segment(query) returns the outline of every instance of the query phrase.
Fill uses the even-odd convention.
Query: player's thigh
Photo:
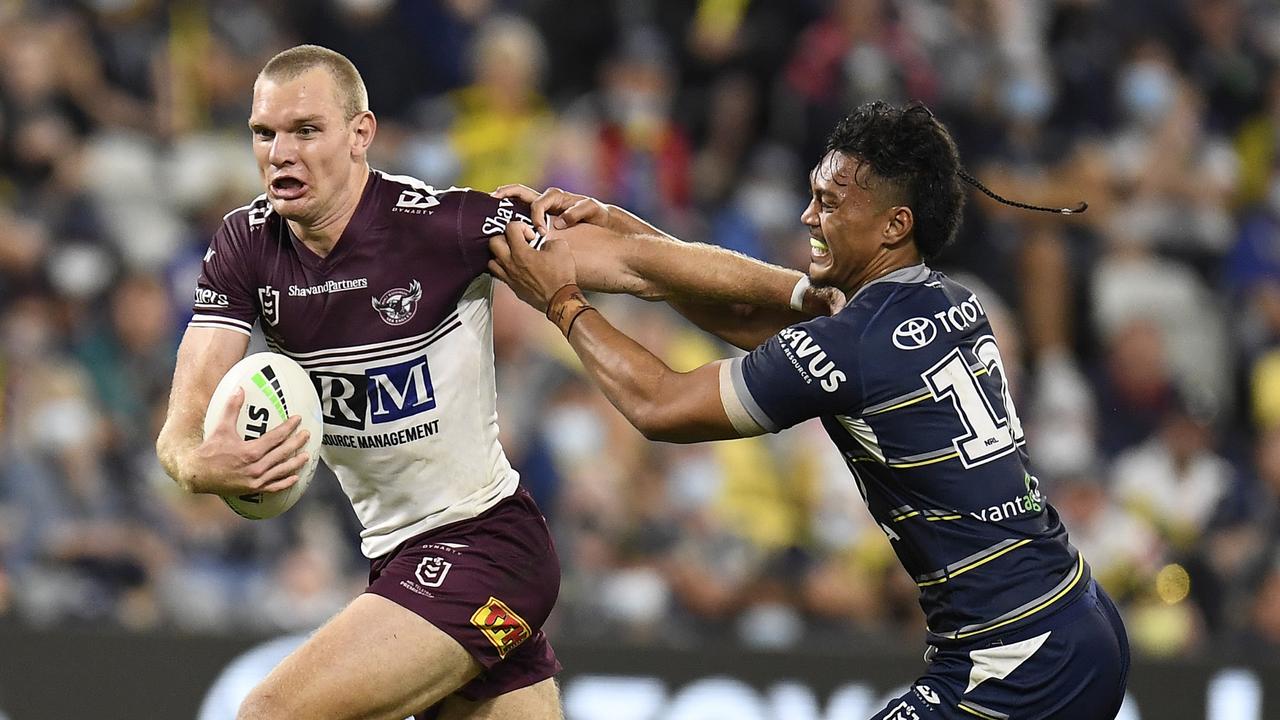
[[[441,700],[477,675],[481,667],[459,643],[421,617],[381,596],[366,593],[359,596],[278,666],[251,694],[241,707],[238,720],[280,719],[301,720],[355,720],[401,720]]]
[[[562,715],[558,688],[554,679],[549,678],[532,685],[512,691],[494,698],[481,701],[470,701],[456,695],[450,697],[443,704],[437,720],[562,720]]]

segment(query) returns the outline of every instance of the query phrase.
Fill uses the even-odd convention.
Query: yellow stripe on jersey
[[[894,405],[889,407],[876,410],[865,415],[868,416],[877,415],[910,406],[931,398],[930,394],[926,393],[919,396]]]
[[[957,705],[958,708],[978,717],[982,718],[985,720],[1002,720],[1000,718],[980,712],[962,703]]]
[[[897,463],[891,462],[887,463],[888,467],[895,468],[911,468],[934,464],[959,457],[959,452],[954,452],[940,457],[922,461],[909,463]]]
[[[918,587],[926,587],[946,582],[951,578],[957,576],[974,569],[1016,549],[1032,542],[1032,538],[1026,538],[1015,543],[1001,550],[979,560],[950,572],[945,576],[941,578],[924,582],[917,582]]]
[[[1079,554],[1079,559],[1076,570],[1076,574],[1069,584],[1056,594],[1039,605],[1030,609],[1025,612],[994,625],[967,633],[957,633],[950,637],[958,640],[987,632],[1024,619],[1049,607],[1068,593],[1079,581],[1083,577],[1084,561],[1083,554]]]

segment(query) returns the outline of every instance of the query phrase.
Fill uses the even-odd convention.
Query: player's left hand
[[[590,224],[609,229],[618,229],[612,227],[613,218],[609,206],[594,198],[566,191],[557,187],[551,187],[540,193],[530,187],[519,184],[509,184],[500,187],[492,193],[493,197],[518,199],[530,205],[530,215],[536,230],[546,235],[556,230],[562,230],[577,224]]]
[[[489,244],[493,257],[488,264],[489,272],[512,288],[520,299],[539,310],[545,312],[551,298],[565,285],[576,283],[576,267],[573,255],[563,240],[549,240],[537,251],[530,244],[536,237],[534,230],[523,222],[515,221],[507,224],[504,235],[490,237]]]

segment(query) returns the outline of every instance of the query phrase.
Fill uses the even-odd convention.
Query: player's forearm
[[[801,273],[774,265],[713,245],[685,242],[666,234],[619,208],[611,207],[608,227],[581,224],[555,233],[553,237],[565,240],[574,254],[578,272],[578,283],[584,290],[630,294],[650,300],[685,298],[704,303],[733,303],[767,307],[788,308]]]
[[[684,298],[703,303],[741,304],[764,307],[788,308],[797,282],[803,276],[800,272],[776,266],[721,247],[699,243],[688,243],[664,235],[647,235],[637,237],[627,261],[631,273],[656,289],[663,299]]]
[[[187,464],[186,460],[201,441],[199,430],[195,423],[189,419],[170,416],[166,421],[156,441],[157,456],[164,471],[186,492],[195,492],[192,479],[186,471]]]
[[[582,313],[575,321],[568,339],[584,368],[609,401],[648,439],[672,442],[694,442],[725,438],[726,434],[711,427],[701,427],[689,421],[693,414],[682,410],[684,392],[677,386],[683,374],[675,371],[638,343],[612,326],[602,314],[593,309]]]
[[[668,303],[688,320],[701,329],[740,349],[752,350],[784,328],[808,319],[809,315],[788,309],[744,304],[714,303],[699,302],[682,298],[669,298]]]

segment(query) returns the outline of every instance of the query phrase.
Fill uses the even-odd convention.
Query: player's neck
[[[366,164],[358,169],[358,173],[347,185],[331,212],[313,223],[304,224],[294,220],[287,221],[294,236],[310,250],[323,259],[334,249],[358,207],[370,175],[370,167]]]
[[[866,285],[900,269],[920,264],[924,261],[913,247],[885,252],[874,257],[854,280],[852,287],[843,289],[850,298]]]

